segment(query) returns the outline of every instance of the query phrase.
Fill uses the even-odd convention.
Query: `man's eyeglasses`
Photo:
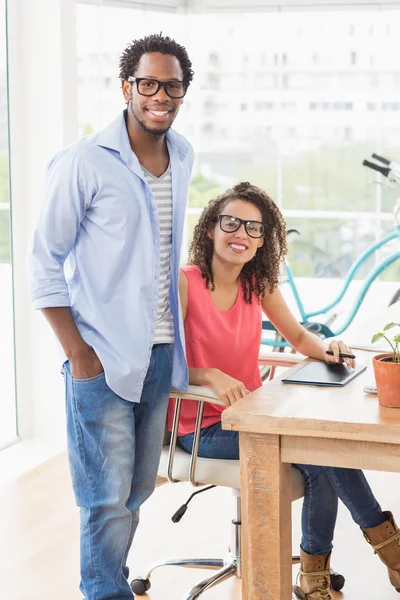
[[[153,96],[157,94],[160,88],[164,88],[167,95],[172,98],[180,98],[184,97],[187,91],[187,86],[182,81],[176,80],[163,82],[155,79],[143,78],[137,78],[133,76],[129,76],[128,82],[135,83],[139,94],[145,96]]]
[[[259,238],[263,236],[265,230],[265,226],[262,222],[254,221],[246,221],[236,217],[228,215],[219,215],[218,217],[221,230],[227,233],[232,233],[238,230],[241,226],[243,224],[246,232],[250,237],[255,238]]]

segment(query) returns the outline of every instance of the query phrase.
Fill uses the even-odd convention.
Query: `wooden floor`
[[[0,597],[9,600],[80,600],[81,596],[78,590],[78,512],[72,496],[66,457],[62,454],[20,478],[0,488]],[[149,565],[163,558],[176,556],[219,557],[225,556],[229,535],[229,527],[232,511],[232,499],[229,490],[217,488],[194,499],[180,524],[173,524],[169,518],[187,498],[193,489],[185,484],[172,485],[168,484],[159,488],[142,509],[142,519],[129,560],[132,575],[146,571]],[[390,585],[383,566],[365,542],[358,528],[352,522],[345,510],[341,509],[337,529],[333,567],[348,577],[344,592],[335,596],[344,600],[388,600],[400,597]],[[166,567],[155,572],[147,600],[183,600],[185,591],[205,576],[209,572],[171,567]],[[368,477],[383,508],[394,510],[400,521],[400,476],[392,474],[370,473]],[[241,600],[240,581],[232,579],[214,588],[202,596],[206,600]],[[301,503],[297,502],[293,507],[293,542],[299,541],[299,519]]]

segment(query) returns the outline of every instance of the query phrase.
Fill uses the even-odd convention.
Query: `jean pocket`
[[[103,372],[93,377],[80,379],[72,377],[72,380],[74,384],[89,384],[97,381],[104,378],[105,377],[105,373],[103,370]]]
[[[89,378],[81,379],[71,378],[71,382],[72,396],[78,410],[93,415],[93,411],[102,410],[104,405],[113,394],[112,390],[107,385],[104,372],[96,376]]]

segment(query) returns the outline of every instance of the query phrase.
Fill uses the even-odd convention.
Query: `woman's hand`
[[[350,368],[354,368],[356,364],[355,359],[343,358],[339,356],[339,352],[349,354],[353,354],[352,349],[345,344],[342,340],[332,340],[329,344],[328,349],[332,351],[334,355],[325,354],[325,361],[328,363],[344,363]]]
[[[244,384],[238,380],[217,369],[212,369],[208,376],[208,381],[215,394],[224,402],[227,407],[233,404],[250,393],[246,388]]]

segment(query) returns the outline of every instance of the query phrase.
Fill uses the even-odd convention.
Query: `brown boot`
[[[296,597],[300,600],[333,600],[330,590],[330,559],[331,553],[320,555],[311,555],[300,549],[301,566],[298,577],[298,585],[294,586],[293,591]]]
[[[375,552],[379,556],[381,560],[388,568],[390,582],[400,593],[400,532],[395,522],[391,512],[385,510],[384,514],[387,519],[383,524],[373,528],[362,529],[365,538],[371,545]]]

